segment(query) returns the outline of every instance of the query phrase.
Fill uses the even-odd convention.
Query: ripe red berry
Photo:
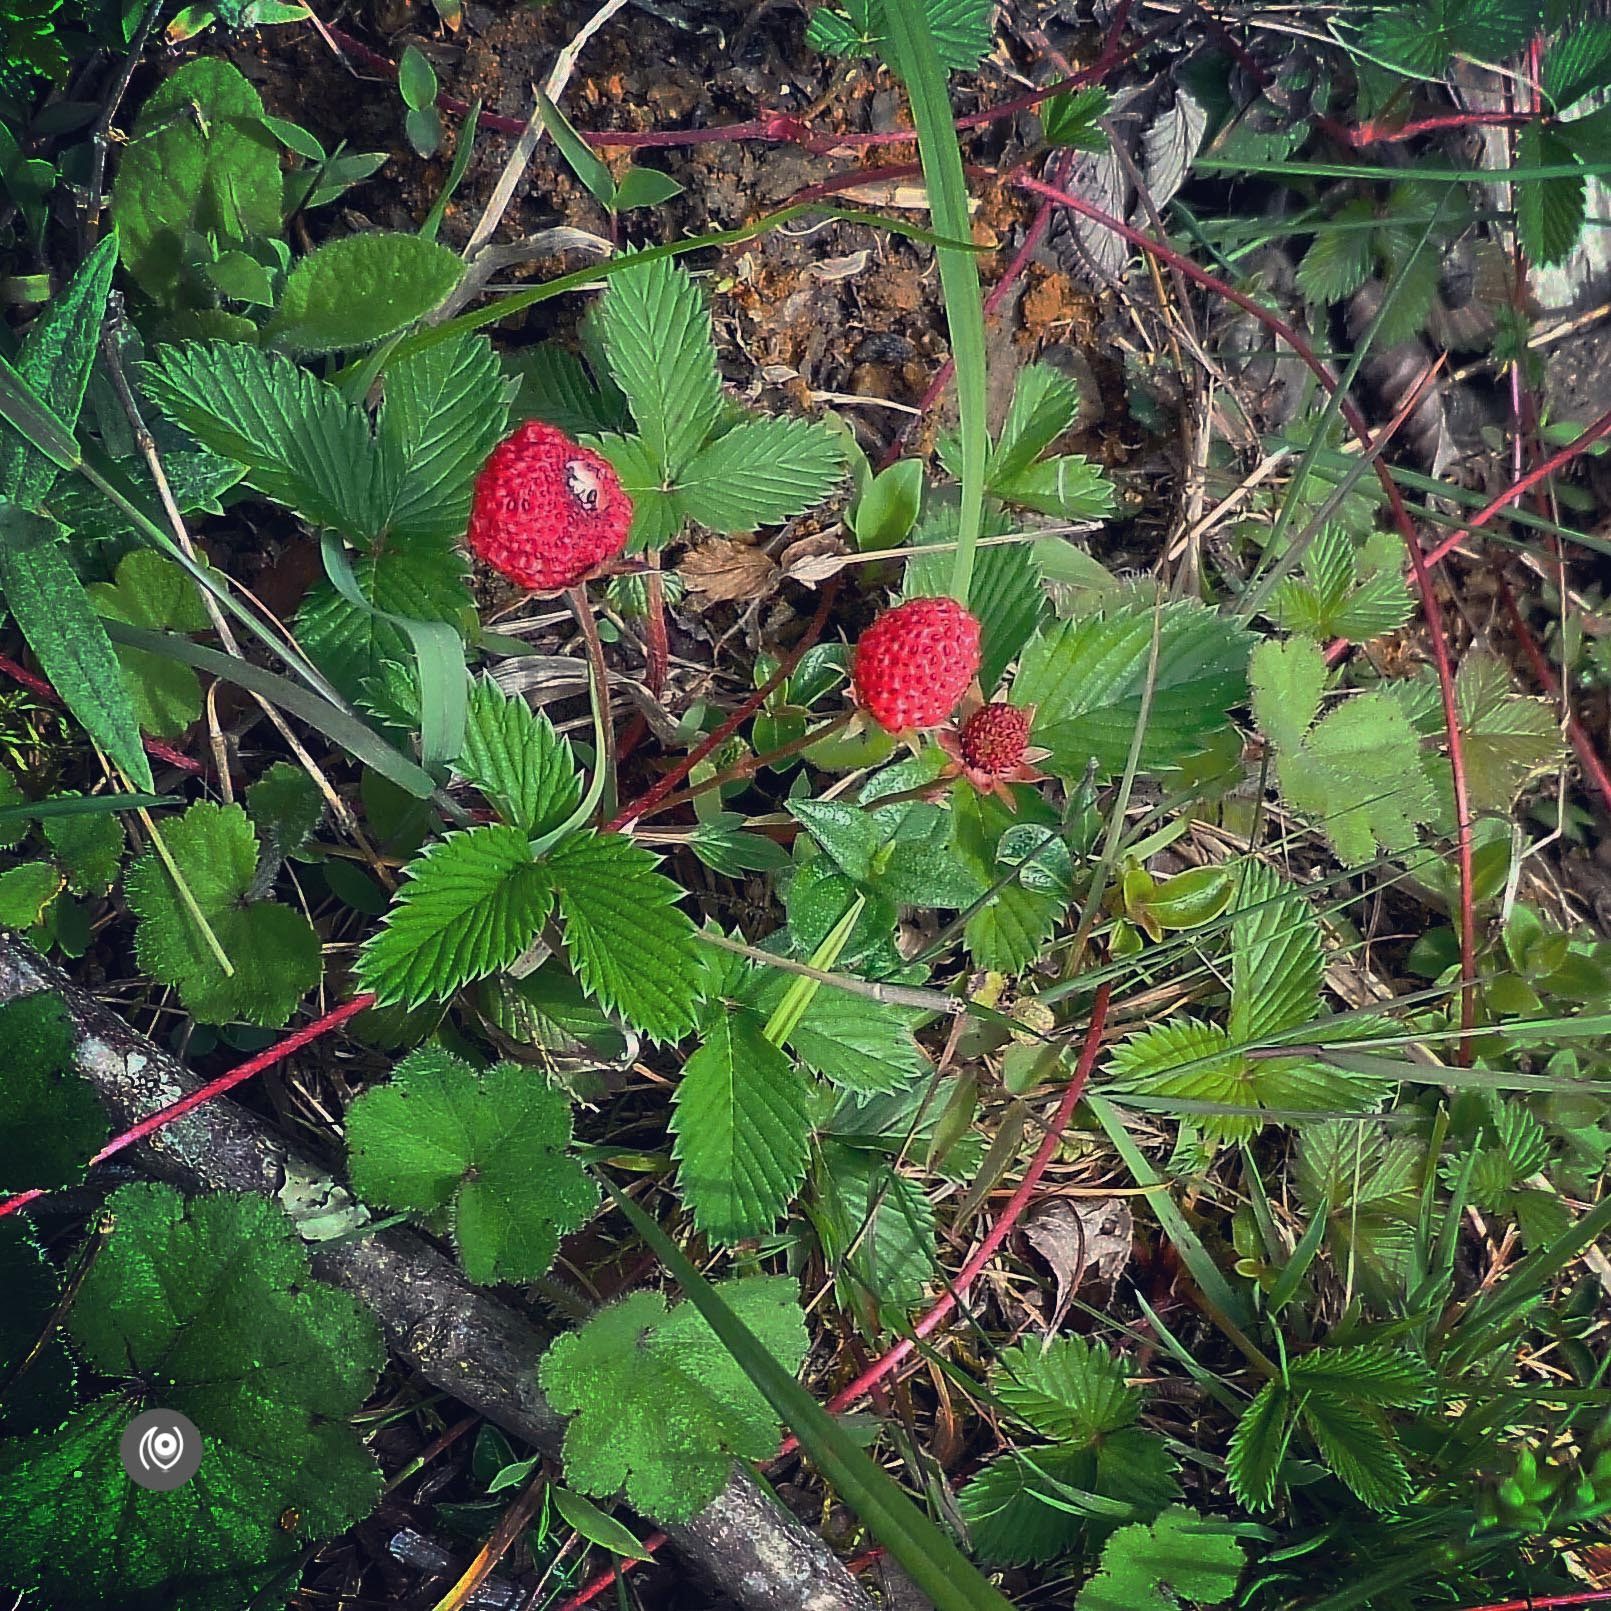
[[[991,779],[1009,776],[1024,763],[1028,746],[1032,716],[1029,710],[1002,702],[985,704],[967,718],[961,729],[959,746],[962,759],[971,770]]]
[[[921,597],[908,600],[880,615],[860,638],[853,657],[852,676],[857,702],[883,727],[894,733],[936,726],[947,719],[974,679],[980,665],[980,625],[965,607],[950,597]]]
[[[587,579],[625,547],[633,507],[611,464],[599,454],[576,443],[557,428],[539,421],[527,421],[492,451],[476,480],[468,531],[471,551],[506,578],[529,591],[551,591],[571,587]]]

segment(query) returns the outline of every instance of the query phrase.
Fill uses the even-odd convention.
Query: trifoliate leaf
[[[633,1027],[656,1040],[672,1040],[693,1026],[700,965],[693,925],[675,904],[683,892],[659,870],[657,858],[621,835],[586,833],[574,834],[555,847],[545,863],[558,896],[567,954],[588,992]]]
[[[828,428],[810,421],[778,416],[742,420],[699,450],[677,475],[678,499],[685,516],[718,533],[742,534],[789,519],[824,499],[843,474],[845,462],[840,442]]]
[[[466,529],[474,476],[506,428],[514,384],[503,379],[498,357],[485,336],[468,334],[404,355],[385,369],[384,396],[377,420],[377,447],[396,468],[386,481],[397,489],[384,523],[392,542],[456,540]]]
[[[838,1281],[842,1303],[864,1309],[869,1300],[882,1308],[904,1310],[918,1302],[936,1269],[934,1208],[917,1183],[896,1171],[880,1153],[824,1142],[816,1185],[819,1202],[818,1226],[825,1260]]]
[[[564,1441],[565,1478],[571,1486],[598,1497],[624,1492],[632,1507],[666,1521],[686,1520],[705,1506],[726,1481],[733,1457],[761,1460],[775,1449],[781,1432],[774,1411],[692,1305],[684,1302],[669,1312],[660,1294],[641,1291],[600,1312],[583,1327],[558,1339],[543,1358],[539,1374],[541,1388],[555,1409],[572,1416]],[[792,1279],[750,1277],[719,1284],[716,1290],[769,1351],[791,1372],[799,1370],[808,1349],[808,1336]]]
[[[6,1386],[0,1401],[0,1433],[9,1436],[59,1426],[73,1405],[74,1364],[58,1335],[43,1336],[59,1299],[60,1283],[52,1267],[32,1238],[21,1215],[0,1223],[0,1287],[8,1296],[0,1314],[0,1379]]]
[[[152,977],[177,989],[187,1009],[203,1022],[224,1023],[239,1019],[269,1027],[283,1025],[302,996],[317,985],[322,971],[319,937],[301,913],[268,900],[253,900],[260,854],[244,809],[198,801],[180,817],[157,824],[168,859],[152,848],[131,865],[125,883],[129,904],[137,917],[136,952],[141,965]],[[231,963],[232,972],[225,969],[219,953]]]
[[[318,827],[324,815],[324,798],[304,768],[285,762],[274,762],[246,791],[247,811],[264,842],[281,856],[293,855],[304,846]]]
[[[257,1592],[293,1585],[306,1540],[335,1535],[366,1515],[381,1494],[380,1470],[348,1423],[376,1381],[384,1358],[377,1326],[356,1301],[313,1278],[306,1252],[285,1215],[262,1197],[219,1194],[188,1203],[165,1185],[128,1185],[106,1203],[110,1232],[85,1274],[67,1324],[87,1368],[126,1385],[78,1411],[60,1431],[16,1440],[0,1449],[0,1578],[18,1587],[38,1586],[45,1602],[61,1611],[101,1611],[110,1604],[142,1611],[235,1611]],[[117,1451],[131,1417],[152,1406],[177,1410],[201,1428],[206,1445],[197,1475],[176,1491],[158,1492],[131,1485]]]
[[[5,1078],[0,1083],[0,1193],[10,1194],[33,1189],[49,1190],[81,1181],[87,1160],[108,1140],[107,1118],[90,1085],[76,1070],[74,1031],[63,1000],[52,992],[38,992],[0,1005],[0,1045],[5,1047]]]
[[[361,1094],[347,1111],[347,1138],[352,1181],[359,1194],[374,1204],[427,1216],[448,1210],[454,1239],[467,1274],[478,1283],[536,1280],[550,1269],[561,1237],[584,1226],[598,1203],[598,1189],[568,1151],[572,1135],[570,1104],[562,1093],[546,1085],[538,1069],[505,1062],[482,1074],[444,1051],[424,1047],[398,1065],[390,1082]]]
[[[1127,1385],[1122,1365],[1103,1346],[1075,1337],[1055,1337],[1042,1344],[1025,1342],[1002,1351],[992,1373],[992,1387],[1003,1405],[1043,1436],[1085,1446],[1134,1421],[1140,1408],[1140,1392]]]
[[[1190,600],[1150,607],[1135,602],[1045,627],[1024,649],[1012,696],[1014,704],[1037,706],[1033,738],[1053,752],[1046,765],[1068,779],[1081,779],[1094,759],[1100,779],[1124,770],[1141,713],[1152,657],[1156,614],[1158,636],[1156,666],[1139,763],[1142,772],[1164,770],[1183,762],[1225,724],[1227,710],[1246,696],[1247,637],[1242,627]]]
[[[534,710],[524,699],[510,697],[489,680],[481,680],[472,689],[463,746],[454,763],[455,770],[482,791],[507,821],[534,838],[560,827],[573,813],[581,797],[581,782],[568,739],[559,738],[547,716]]]
[[[509,967],[535,938],[553,905],[553,883],[548,869],[533,860],[526,835],[515,827],[491,823],[445,836],[407,866],[409,880],[396,896],[381,931],[368,942],[359,957],[357,975],[361,989],[375,992],[381,1005],[418,1006],[428,1001],[447,1000],[467,983]]]
[[[1119,1529],[1107,1541],[1097,1573],[1087,1581],[1074,1602],[1075,1611],[1177,1611],[1182,1604],[1204,1607],[1221,1605],[1234,1594],[1244,1565],[1242,1544],[1221,1525],[1210,1524],[1194,1510],[1175,1505],[1149,1524],[1139,1523]]]
[[[356,535],[373,535],[389,499],[366,417],[332,386],[301,369],[285,356],[237,343],[213,341],[163,347],[142,369],[143,386],[154,401],[208,449],[247,466],[247,483],[265,496],[290,507],[312,523]]]
[[[1557,720],[1546,701],[1517,695],[1508,672],[1496,657],[1473,650],[1465,656],[1456,677],[1455,689],[1469,799],[1473,810],[1508,812],[1522,787],[1558,760],[1562,747]]]
[[[66,875],[69,892],[81,896],[106,894],[116,879],[121,865],[125,843],[124,828],[114,812],[87,812],[78,814],[44,817],[41,822],[42,830],[54,856]],[[52,797],[58,800],[79,798],[71,790]]]
[[[714,1014],[703,1045],[687,1060],[676,1094],[672,1124],[679,1191],[699,1231],[724,1246],[771,1230],[797,1194],[806,1176],[811,1127],[807,1086],[786,1055],[764,1037],[759,1022],[746,1012],[730,1011]]]

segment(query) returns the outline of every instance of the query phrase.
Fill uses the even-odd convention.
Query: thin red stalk
[[[1501,573],[1497,578],[1501,599],[1513,632],[1521,645],[1537,681],[1557,704],[1563,704],[1561,686],[1541,648],[1523,620],[1513,593],[1504,577]],[[1565,713],[1569,737],[1587,776],[1592,780],[1607,808],[1611,810],[1611,774],[1597,753],[1591,740],[1569,708]]]
[[[1553,1611],[1557,1608],[1570,1607],[1611,1600],[1611,1590],[1597,1589],[1552,1596],[1531,1596],[1469,1608],[1468,1611]]]
[[[654,562],[647,573],[646,592],[646,683],[651,693],[658,699],[663,691],[669,665],[669,644],[665,608],[664,586],[657,553],[653,557]]]
[[[1390,469],[1378,459],[1374,466],[1395,523],[1408,550],[1437,671],[1447,735],[1457,822],[1457,852],[1460,880],[1462,979],[1461,1028],[1469,1031],[1475,1023],[1475,958],[1472,823],[1464,755],[1451,665],[1442,614],[1424,554]],[[1059,203],[1109,228],[1143,251],[1170,265],[1184,276],[1238,306],[1285,341],[1332,395],[1338,393],[1340,382],[1293,325],[1181,253],[1070,192],[1020,172],[1015,181],[1020,187]],[[1360,410],[1345,394],[1339,397],[1340,413],[1368,452],[1375,440]],[[1462,1041],[1457,1055],[1463,1067],[1472,1055],[1468,1037]]]
[[[817,610],[802,637],[783,659],[768,681],[744,701],[729,718],[641,796],[620,809],[604,827],[603,832],[616,832],[627,824],[654,813],[691,770],[732,736],[738,729],[790,675],[807,649],[817,640],[826,624],[829,610],[838,590],[840,578],[834,577],[824,588]]]
[[[1102,1044],[1112,986],[1104,982],[1096,992],[1080,1057],[1042,1141],[1015,1190],[989,1231],[938,1300],[914,1326],[912,1336],[899,1341],[830,1400],[825,1408],[837,1414],[858,1402],[895,1371],[915,1350],[916,1343],[940,1328],[965,1299],[974,1282],[996,1254],[1031,1203],[1042,1176],[1061,1145],[1066,1128],[1085,1089]],[[799,1446],[793,1437],[779,1451],[780,1456]]]
[[[600,1572],[573,1596],[561,1603],[557,1611],[578,1611],[590,1604],[615,1584],[618,1574],[617,1565],[613,1564]],[[643,1557],[622,1560],[618,1563],[619,1574],[623,1575],[646,1561],[649,1556],[667,1541],[667,1534],[657,1531],[643,1541]]]
[[[4,655],[0,655],[0,671],[36,695],[56,705],[64,705],[65,701],[50,683]],[[142,740],[143,748],[155,758],[193,774],[200,774],[205,770],[201,764],[172,746],[159,740],[147,738]]]
[[[1385,129],[1370,119],[1355,128],[1333,123],[1326,131],[1346,145],[1357,148],[1375,144],[1393,144],[1406,142],[1424,134],[1483,126],[1516,126],[1532,121],[1533,114],[1500,111],[1444,113]]]
[[[1596,442],[1611,433],[1611,410],[1593,422],[1577,437],[1516,480],[1472,517],[1466,526],[1448,536],[1427,552],[1426,559],[1429,565],[1435,565],[1472,533],[1483,526],[1498,513],[1522,497],[1550,475],[1589,449]]]
[[[374,1004],[375,996],[365,993],[334,1009],[231,1070],[136,1123],[109,1142],[88,1161],[88,1166],[99,1164],[163,1128],[212,1099],[231,1090],[294,1053]],[[7,1216],[46,1194],[33,1189],[0,1202],[0,1219]]]

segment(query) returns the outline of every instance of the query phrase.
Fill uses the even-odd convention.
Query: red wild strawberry
[[[979,791],[995,793],[1010,809],[1016,806],[1009,784],[1040,782],[1046,776],[1031,764],[1046,757],[1047,750],[1029,747],[1035,707],[1018,707],[1001,701],[977,706],[965,715],[959,730],[948,730],[939,735],[939,744],[951,758],[942,777],[963,777]]]
[[[1030,710],[1001,702],[993,702],[982,706],[965,720],[960,732],[959,747],[962,760],[972,769],[994,778],[1008,775],[1023,762],[1027,750],[1032,714]]]
[[[555,427],[533,419],[521,425],[492,451],[476,480],[468,531],[471,551],[506,578],[529,591],[555,591],[583,583],[625,548],[633,507],[611,464],[598,453],[579,445]]]
[[[961,603],[950,597],[919,597],[908,600],[879,616],[862,636],[855,649],[851,673],[857,702],[876,722],[894,734],[932,727],[946,721],[972,682],[980,665],[980,624]]]

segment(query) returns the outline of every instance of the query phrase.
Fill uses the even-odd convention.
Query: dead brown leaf
[[[1056,1333],[1082,1281],[1089,1277],[1111,1284],[1124,1269],[1132,1252],[1133,1218],[1128,1202],[1121,1198],[1055,1200],[1042,1206],[1025,1221],[1024,1236],[1052,1269],[1057,1288],[1047,1327],[1048,1333]]]
[[[784,574],[791,580],[809,587],[817,586],[842,569],[849,551],[841,537],[825,532],[804,537],[787,546],[780,556]]]
[[[779,568],[771,557],[758,548],[723,538],[704,541],[685,556],[678,568],[690,594],[699,596],[704,603],[748,601],[764,597],[775,585]]]

